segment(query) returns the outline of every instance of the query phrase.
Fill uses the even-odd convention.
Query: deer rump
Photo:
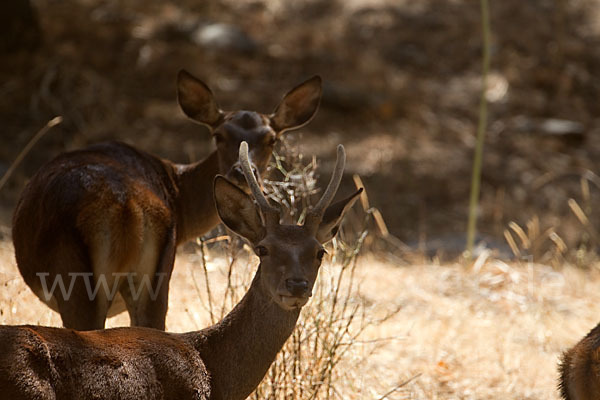
[[[175,198],[176,191],[172,175],[159,159],[123,143],[112,142],[92,146],[85,149],[63,154],[52,161],[34,177],[26,189],[36,188],[37,197],[24,193],[15,212],[13,235],[16,239],[28,234],[28,240],[14,240],[17,263],[35,268],[19,268],[23,278],[38,297],[56,311],[60,311],[56,296],[62,296],[64,301],[77,301],[84,295],[83,304],[95,295],[112,304],[107,313],[110,317],[126,310],[121,293],[131,296],[142,283],[131,279],[141,279],[143,274],[155,276],[161,249],[165,248],[164,238],[174,238],[175,218],[171,211],[175,206],[168,200]],[[27,208],[28,212],[18,212],[22,208]],[[134,271],[136,275],[124,276]]]

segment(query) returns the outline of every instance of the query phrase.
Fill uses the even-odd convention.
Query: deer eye
[[[326,250],[322,249],[320,249],[317,254],[317,258],[319,261],[323,261],[322,260],[326,253],[327,254]]]
[[[213,136],[216,142],[216,143],[220,143],[224,141],[224,138],[222,134],[218,133],[213,133]]]
[[[275,144],[278,140],[277,136],[273,134],[267,134],[265,138],[266,139],[263,139],[266,144],[271,146]]]
[[[268,249],[264,246],[257,246],[255,249],[256,254],[260,257],[263,257],[268,255],[269,254]]]

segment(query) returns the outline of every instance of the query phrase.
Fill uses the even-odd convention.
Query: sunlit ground
[[[387,315],[395,310],[400,310],[386,321],[368,328],[340,367],[352,371],[350,384],[344,386],[343,398],[373,399],[556,399],[556,363],[562,351],[572,345],[600,320],[600,274],[595,270],[586,272],[569,266],[559,271],[543,265],[509,265],[493,260],[482,260],[469,270],[459,265],[418,265],[398,267],[367,257],[359,260],[360,295],[356,295],[374,318]],[[190,254],[179,254],[171,286],[170,306],[167,321],[168,330],[178,332],[197,329],[209,323],[204,275],[199,256]],[[12,244],[2,240],[0,247],[0,321],[5,324],[39,324],[60,326],[60,318],[39,301],[24,284],[15,266]],[[219,311],[225,280],[222,261],[208,256],[208,279],[211,285],[214,309]],[[125,325],[129,322],[125,313],[109,320],[107,326]],[[324,265],[322,275],[326,277],[335,267]],[[256,262],[253,257],[248,274],[253,272]]]

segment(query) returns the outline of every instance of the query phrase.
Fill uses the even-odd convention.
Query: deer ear
[[[254,244],[258,243],[265,235],[265,229],[257,207],[249,195],[228,180],[224,176],[217,175],[214,181],[214,196],[216,208],[219,216],[223,223],[231,230],[237,234],[245,238]]]
[[[317,239],[320,243],[324,243],[332,239],[338,231],[339,227],[344,215],[353,205],[364,189],[360,188],[353,194],[347,198],[339,201],[329,206],[325,211],[317,232]]]
[[[184,70],[180,70],[177,79],[177,87],[178,101],[182,110],[189,118],[213,128],[219,124],[223,117],[223,113],[218,107],[213,94],[207,85]]]
[[[318,76],[314,76],[290,90],[284,97],[271,116],[271,126],[279,135],[286,130],[298,128],[309,122],[315,114],[319,106],[322,92],[321,83],[321,78]]]

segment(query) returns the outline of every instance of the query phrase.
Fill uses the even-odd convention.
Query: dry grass
[[[371,321],[382,320],[376,324],[370,324],[340,361],[335,376],[335,398],[352,399],[379,399],[391,390],[387,399],[556,399],[556,362],[561,351],[575,342],[597,323],[600,313],[600,275],[596,269],[585,271],[570,266],[558,271],[543,265],[509,265],[493,260],[485,260],[468,270],[459,265],[418,265],[399,267],[368,257],[358,259],[355,281],[360,283],[360,292],[353,290],[350,303],[363,306]],[[197,329],[210,323],[200,254],[179,254],[171,286],[171,296],[167,324],[168,330],[177,332]],[[59,316],[40,303],[24,284],[17,272],[11,242],[0,241],[0,321],[4,324],[36,323],[59,326]],[[320,303],[330,292],[332,278],[339,276],[340,266],[325,262],[317,287],[318,293],[300,318],[308,330],[319,313],[326,318],[330,304]],[[209,251],[206,255],[207,273],[215,303],[221,303],[227,283],[229,267],[228,258]],[[243,287],[254,272],[256,261],[254,256],[247,258],[241,250],[230,277],[231,287]],[[108,327],[129,323],[123,314],[108,320]],[[287,347],[288,354],[298,342],[297,337],[291,339]],[[393,388],[414,377],[412,381],[393,392]],[[247,260],[252,267],[246,270],[243,266]]]
[[[402,306],[402,311],[392,320],[374,330],[371,334],[382,336],[404,332],[405,340],[395,345],[387,345],[371,361],[370,371],[377,370],[389,380],[401,380],[418,373],[423,374],[406,389],[404,398],[435,399],[557,399],[555,388],[557,359],[562,350],[571,345],[595,325],[598,319],[598,273],[594,272],[589,274],[575,268],[566,268],[559,273],[544,265],[508,265],[491,260],[479,270],[466,271],[459,265],[441,266],[429,265],[398,269],[385,265],[369,264],[364,292],[372,297],[372,302],[392,301]],[[385,281],[378,280],[375,276],[387,276]]]

